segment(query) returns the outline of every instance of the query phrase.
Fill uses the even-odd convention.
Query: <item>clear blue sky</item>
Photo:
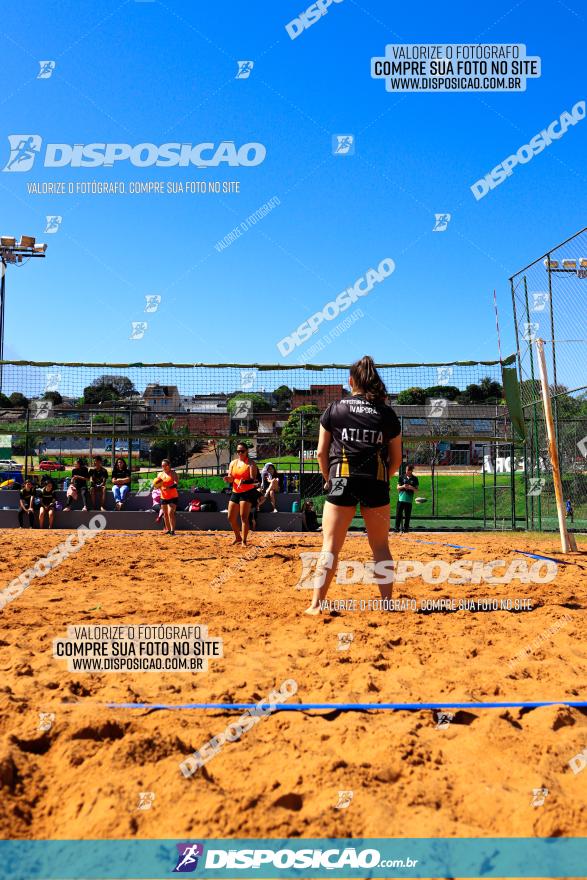
[[[7,19],[2,36],[1,164],[9,160],[8,134],[39,133],[45,143],[259,141],[267,147],[266,161],[254,168],[133,168],[127,161],[109,169],[45,169],[38,161],[29,173],[0,173],[1,233],[30,233],[49,244],[47,258],[7,272],[6,356],[42,360],[291,362],[321,334],[284,359],[275,343],[386,256],[396,261],[396,272],[357,303],[366,315],[313,359],[315,363],[348,362],[367,352],[384,362],[493,359],[498,355],[491,291],[497,290],[505,355],[514,350],[508,276],[585,224],[587,119],[477,202],[468,187],[586,95],[584,68],[585,9],[579,3],[500,0],[492,4],[422,2],[414,6],[362,0],[332,4],[323,18],[292,42],[284,26],[307,5],[304,0],[268,4],[104,1],[94,4],[49,0],[31,5],[25,24]],[[523,94],[393,94],[370,76],[370,59],[391,43],[526,43],[528,54],[542,57],[542,78],[529,80]],[[28,195],[27,183],[55,181],[239,180],[239,195]],[[281,205],[220,254],[213,245],[274,195]],[[355,156],[332,156],[331,137],[338,132],[356,135]],[[250,79],[235,79],[237,59],[255,61]],[[58,234],[44,235],[45,215],[63,215]],[[58,63],[51,79],[37,79],[39,59]],[[129,340],[132,320],[150,323],[142,340]],[[162,295],[159,312],[145,316],[145,295]],[[434,214],[451,212],[448,230],[434,234]]]

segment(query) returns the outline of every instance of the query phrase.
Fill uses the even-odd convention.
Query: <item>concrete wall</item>
[[[219,511],[227,507],[229,496],[224,494],[204,492],[194,495],[180,492],[180,503],[177,509],[177,530],[230,530],[226,514]],[[102,514],[107,520],[106,529],[125,530],[162,530],[162,520],[156,524],[156,516],[151,510],[151,495],[130,495],[124,510],[115,511],[112,493],[107,491],[107,512]],[[292,502],[299,499],[299,495],[285,494],[278,496],[278,513],[268,512],[260,512],[257,525],[258,531],[302,531],[301,513],[291,513]],[[0,528],[18,528],[18,492],[4,489],[0,494]],[[97,511],[82,512],[79,501],[70,512],[56,511],[54,528],[67,530],[88,524]],[[185,508],[192,497],[198,497],[201,501],[214,500],[218,508],[218,512],[186,512]],[[66,493],[60,491],[55,494],[59,501],[64,502]],[[38,526],[38,514],[35,514],[35,525]],[[28,528],[28,520],[25,516],[24,523]]]

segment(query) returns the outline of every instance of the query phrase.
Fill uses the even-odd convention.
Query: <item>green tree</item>
[[[117,394],[119,398],[126,398],[137,394],[137,391],[132,381],[127,376],[112,374],[106,374],[97,378],[92,382],[90,387],[98,388],[105,387],[111,387]]]
[[[426,394],[425,390],[419,387],[411,387],[399,393],[397,399],[397,403],[400,405],[424,405],[426,402]]]
[[[252,406],[251,413],[266,412],[271,410],[271,406],[263,396],[254,392],[239,392],[228,399],[227,406],[228,413],[232,416],[235,408],[239,400],[248,400],[252,402]]]
[[[287,385],[281,385],[273,392],[278,410],[289,409],[291,405],[291,401],[293,396],[293,391]]]
[[[209,442],[212,446],[212,448],[216,458],[217,468],[220,469],[220,461],[222,456],[222,452],[230,449],[230,440],[223,438],[211,438]]]
[[[500,383],[491,379],[490,377],[484,377],[480,383],[480,387],[484,396],[485,402],[490,403],[499,403],[503,397],[503,389]]]
[[[48,391],[43,395],[43,399],[51,401],[55,405],[61,404],[63,400],[62,396],[59,392],[55,391]]]
[[[479,384],[472,383],[468,385],[464,391],[459,394],[458,403],[465,405],[480,404],[484,402],[484,394]]]
[[[14,408],[22,408],[26,409],[29,404],[29,399],[24,395],[20,392],[14,392],[9,396],[10,406]]]
[[[158,422],[157,427],[157,434],[158,438],[161,438],[162,442],[167,444],[167,456],[162,456],[169,458],[171,462],[172,456],[172,450],[174,445],[174,441],[179,438],[179,430],[175,426],[175,419],[171,418],[167,418]]]
[[[295,454],[299,452],[301,447],[302,433],[302,419],[304,430],[303,438],[316,442],[316,438],[319,432],[319,425],[320,409],[315,405],[311,404],[298,407],[291,412],[285,425],[283,428],[281,438],[286,452],[290,454]]]
[[[455,386],[446,386],[438,385],[436,386],[431,386],[424,389],[425,398],[437,398],[435,399],[443,398],[454,402],[457,399],[461,392],[459,388]]]
[[[85,404],[97,404],[105,402],[110,402],[118,400],[120,396],[115,387],[109,384],[97,385],[93,384],[84,388],[82,403]]]

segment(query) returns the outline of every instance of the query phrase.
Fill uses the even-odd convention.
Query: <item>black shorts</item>
[[[390,501],[389,482],[362,477],[337,477],[330,480],[331,488],[326,500],[334,505],[348,507],[353,507],[360,504],[368,508],[375,508],[387,505]]]
[[[247,502],[252,504],[256,504],[258,497],[258,490],[254,488],[247,491],[239,493],[232,492],[229,500],[234,503]]]
[[[161,498],[161,502],[160,500],[161,505],[165,505],[169,504],[176,505],[176,507],[179,502],[179,497],[174,497],[176,498],[166,499]]]

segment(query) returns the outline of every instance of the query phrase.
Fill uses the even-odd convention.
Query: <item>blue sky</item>
[[[584,225],[587,120],[579,123],[478,202],[469,187],[586,95],[583,59],[586,21],[580,4],[504,0],[476,8],[464,3],[392,6],[373,0],[344,0],[293,41],[284,26],[307,6],[303,0],[257,5],[103,1],[95,5],[50,0],[34,5],[26,26],[0,36],[3,64],[0,146],[2,167],[9,158],[8,134],[37,133],[48,143],[260,142],[267,147],[265,162],[252,168],[135,168],[126,161],[110,168],[44,168],[38,160],[29,173],[0,173],[1,233],[34,235],[48,243],[47,258],[7,272],[6,356],[40,360],[231,362],[292,363],[321,333],[285,358],[275,344],[384,258],[394,259],[396,271],[357,303],[365,315],[311,360],[316,363],[347,363],[368,352],[381,362],[427,362],[498,357],[492,294],[497,289],[504,355],[515,350],[508,276]],[[370,61],[390,43],[525,43],[529,55],[542,57],[542,76],[520,93],[394,94],[370,76]],[[26,187],[31,181],[106,181],[239,180],[240,194],[134,195],[30,195]],[[275,195],[281,204],[220,254],[213,245]],[[331,139],[335,133],[355,134],[354,156],[332,156]],[[39,59],[57,61],[51,79],[37,79]],[[44,235],[46,214],[64,217],[58,234]],[[446,232],[433,232],[435,212],[453,215]],[[249,79],[235,79],[238,59],[254,61]],[[146,294],[163,297],[157,314],[144,314]],[[131,321],[149,322],[142,340],[130,340]]]

